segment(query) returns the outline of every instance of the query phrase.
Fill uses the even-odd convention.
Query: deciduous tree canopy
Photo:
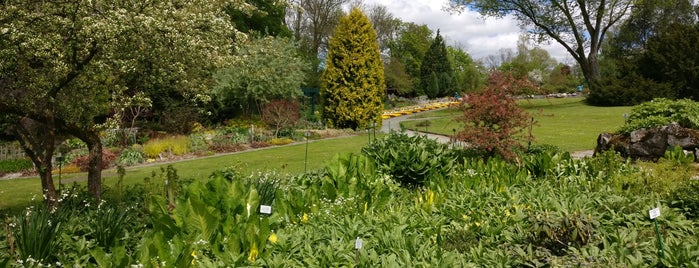
[[[238,60],[214,74],[217,81],[215,89],[216,98],[221,104],[221,110],[223,118],[230,118],[241,112],[245,115],[259,114],[259,108],[270,101],[276,99],[288,99],[301,96],[301,88],[308,65],[298,54],[295,44],[287,38],[275,37],[257,38],[241,43],[237,51]]]
[[[57,133],[75,136],[86,143],[90,152],[88,187],[93,196],[99,199],[101,190],[101,161],[102,147],[99,134],[110,111],[110,98],[116,94],[132,94],[143,91],[154,99],[163,99],[176,95],[181,99],[207,100],[210,72],[217,66],[230,60],[231,42],[234,30],[223,10],[227,3],[220,1],[138,1],[122,0],[113,2],[93,1],[52,1],[4,3],[1,7],[0,34],[0,111],[36,121],[41,126]],[[50,162],[39,167],[48,170],[44,179],[50,180]],[[33,135],[32,139],[43,139],[38,135]]]
[[[581,67],[582,72],[590,86],[591,90],[597,90],[599,86],[600,73],[598,56],[603,40],[612,27],[618,23],[627,15],[629,8],[634,1],[627,0],[590,1],[568,0],[556,1],[546,0],[451,0],[451,6],[453,10],[460,10],[466,8],[474,9],[486,16],[503,17],[509,15],[513,15],[527,31],[539,37],[539,40],[552,40],[562,45]]]

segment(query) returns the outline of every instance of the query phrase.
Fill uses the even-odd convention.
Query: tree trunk
[[[16,136],[26,154],[32,161],[40,176],[44,201],[50,207],[55,206],[57,202],[57,193],[52,178],[52,159],[57,138],[55,128],[50,124],[44,124],[26,117],[19,119],[17,123],[9,128],[10,132]]]
[[[97,200],[101,200],[101,188],[102,184],[101,180],[102,162],[102,146],[101,141],[97,133],[85,133],[87,134],[84,140],[83,140],[87,145],[89,151],[88,162],[88,190],[91,195]]]
[[[54,207],[57,203],[57,194],[52,177],[52,166],[50,160],[46,164],[39,167],[35,161],[35,164],[40,176],[44,201],[49,207]]]
[[[592,52],[588,54],[587,62],[588,70],[586,76],[587,80],[590,91],[595,91],[600,90],[601,85],[600,84],[600,73],[598,57],[598,52]]]

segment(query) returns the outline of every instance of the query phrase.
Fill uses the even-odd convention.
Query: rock
[[[617,135],[609,133],[603,133],[598,136],[597,141],[597,145],[594,151],[593,156],[608,150],[613,150],[619,153],[622,157],[628,157],[629,141],[628,137],[621,135]]]
[[[667,135],[662,126],[661,128],[645,129],[641,129],[634,131],[630,134],[629,155],[636,159],[636,158],[644,160],[651,160],[655,161],[663,156],[668,147],[667,140]]]
[[[634,131],[628,135],[604,133],[600,134],[597,139],[597,146],[595,149],[595,155],[608,150],[613,150],[618,152],[625,157],[630,157],[634,159],[651,160],[655,161],[663,156],[668,149],[674,146],[679,146],[683,149],[694,153],[695,157],[695,161],[699,161],[697,157],[699,154],[699,130],[685,128],[676,123],[673,123],[666,126],[647,129],[641,129]]]
[[[668,136],[667,141],[669,146],[679,146],[687,150],[691,150],[699,148],[699,130],[689,129],[681,127],[678,123],[672,123],[666,127],[666,131]]]

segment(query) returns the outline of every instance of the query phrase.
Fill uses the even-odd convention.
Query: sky
[[[482,59],[490,55],[497,55],[500,49],[509,48],[516,52],[516,47],[521,31],[516,21],[511,16],[503,19],[484,18],[475,11],[466,10],[460,14],[447,12],[443,10],[448,0],[363,0],[369,6],[377,4],[386,6],[390,13],[404,22],[412,22],[419,25],[425,24],[435,32],[439,29],[441,34],[445,39],[447,46],[459,46],[476,60]],[[549,44],[541,44],[538,46],[548,51],[551,56],[560,62],[569,63],[573,60],[560,44],[553,42]]]

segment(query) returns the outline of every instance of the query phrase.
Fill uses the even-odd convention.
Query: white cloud
[[[422,1],[410,0],[365,0],[365,4],[369,5],[378,4],[386,6],[393,15],[405,22],[413,22],[417,24],[425,24],[434,31],[439,29],[448,45],[459,45],[475,59],[481,59],[498,53],[502,48],[515,50],[521,30],[514,18],[508,17],[502,19],[484,18],[476,12],[469,10],[464,10],[461,14],[452,13],[442,10],[447,2],[443,0],[426,0]],[[570,62],[568,54],[560,44],[554,42],[549,44],[541,44],[540,46],[548,51],[552,57],[556,58],[560,62]]]

